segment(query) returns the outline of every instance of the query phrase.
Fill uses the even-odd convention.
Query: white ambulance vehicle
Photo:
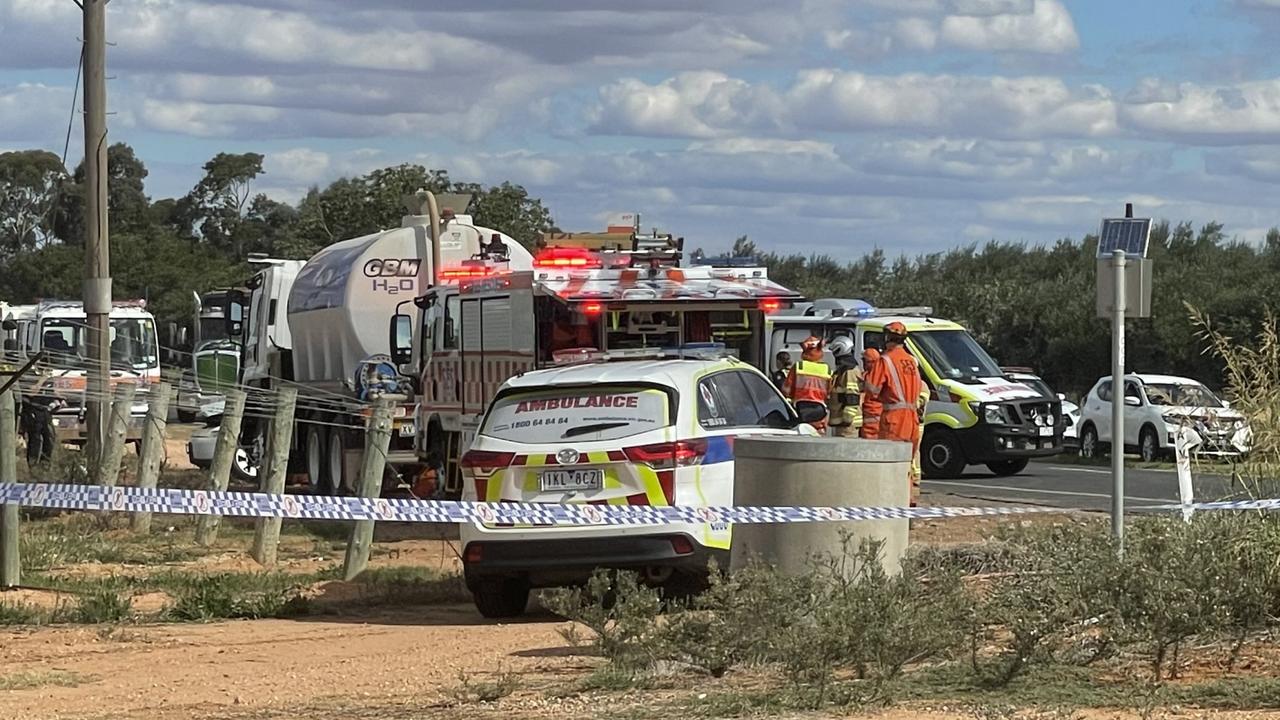
[[[465,478],[464,501],[582,504],[602,506],[729,506],[733,503],[734,440],[745,435],[813,434],[762,372],[736,359],[663,359],[663,351],[647,353],[650,359],[626,360],[637,353],[624,351],[590,358],[603,360],[522,374],[505,382],[497,392],[462,463]],[[511,617],[524,612],[530,589],[583,583],[597,567],[639,571],[645,582],[683,593],[703,585],[712,561],[727,569],[732,527],[727,523],[642,526],[602,524],[566,527],[482,523],[461,526],[466,581],[480,612],[487,617]],[[677,350],[665,354],[702,356]]]

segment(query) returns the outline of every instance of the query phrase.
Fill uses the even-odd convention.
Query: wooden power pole
[[[84,76],[85,212],[85,275],[83,287],[83,302],[88,324],[87,345],[89,356],[86,390],[87,447],[91,481],[98,484],[102,482],[100,468],[107,426],[109,362],[109,322],[112,294],[109,260],[105,59],[105,7],[108,0],[83,0]]]

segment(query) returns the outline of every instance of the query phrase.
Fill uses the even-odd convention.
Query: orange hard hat
[[[880,352],[875,348],[869,347],[864,350],[862,357],[865,362],[875,362],[879,360],[881,356]]]
[[[908,332],[906,327],[902,322],[894,321],[885,326],[885,334],[892,337],[906,338]]]
[[[815,336],[810,336],[801,342],[801,349],[804,351],[820,350],[823,346],[823,342],[822,338]]]

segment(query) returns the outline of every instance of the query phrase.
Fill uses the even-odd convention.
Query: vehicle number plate
[[[398,430],[400,437],[413,437],[415,434],[415,423],[405,423],[400,426]]]
[[[540,474],[540,486],[542,491],[595,490],[600,489],[603,483],[603,471],[599,469],[574,469],[572,470],[555,470],[545,471]]]
[[[1042,437],[1053,437],[1055,428],[1051,426],[1040,426],[1039,429],[1039,435]]]

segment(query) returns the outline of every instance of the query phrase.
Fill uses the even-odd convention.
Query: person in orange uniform
[[[881,354],[876,348],[865,348],[862,356],[863,368],[862,417],[863,421],[860,431],[860,438],[876,440],[879,436],[880,422],[882,414],[882,405],[878,398],[866,390],[865,378],[870,375],[873,368],[880,362]]]
[[[916,360],[905,348],[907,329],[902,323],[894,321],[885,327],[886,348],[879,363],[874,366],[865,381],[868,391],[882,403],[883,409],[880,426],[880,439],[912,443],[912,455],[918,450],[920,439],[919,399],[923,385]],[[913,472],[909,471],[910,492],[913,506],[918,494],[918,483]]]
[[[792,401],[802,422],[810,423],[821,435],[826,433],[828,422],[827,400],[831,381],[831,371],[823,360],[823,340],[815,336],[811,336],[801,343],[802,352],[800,361],[791,367],[783,387],[783,394]]]

